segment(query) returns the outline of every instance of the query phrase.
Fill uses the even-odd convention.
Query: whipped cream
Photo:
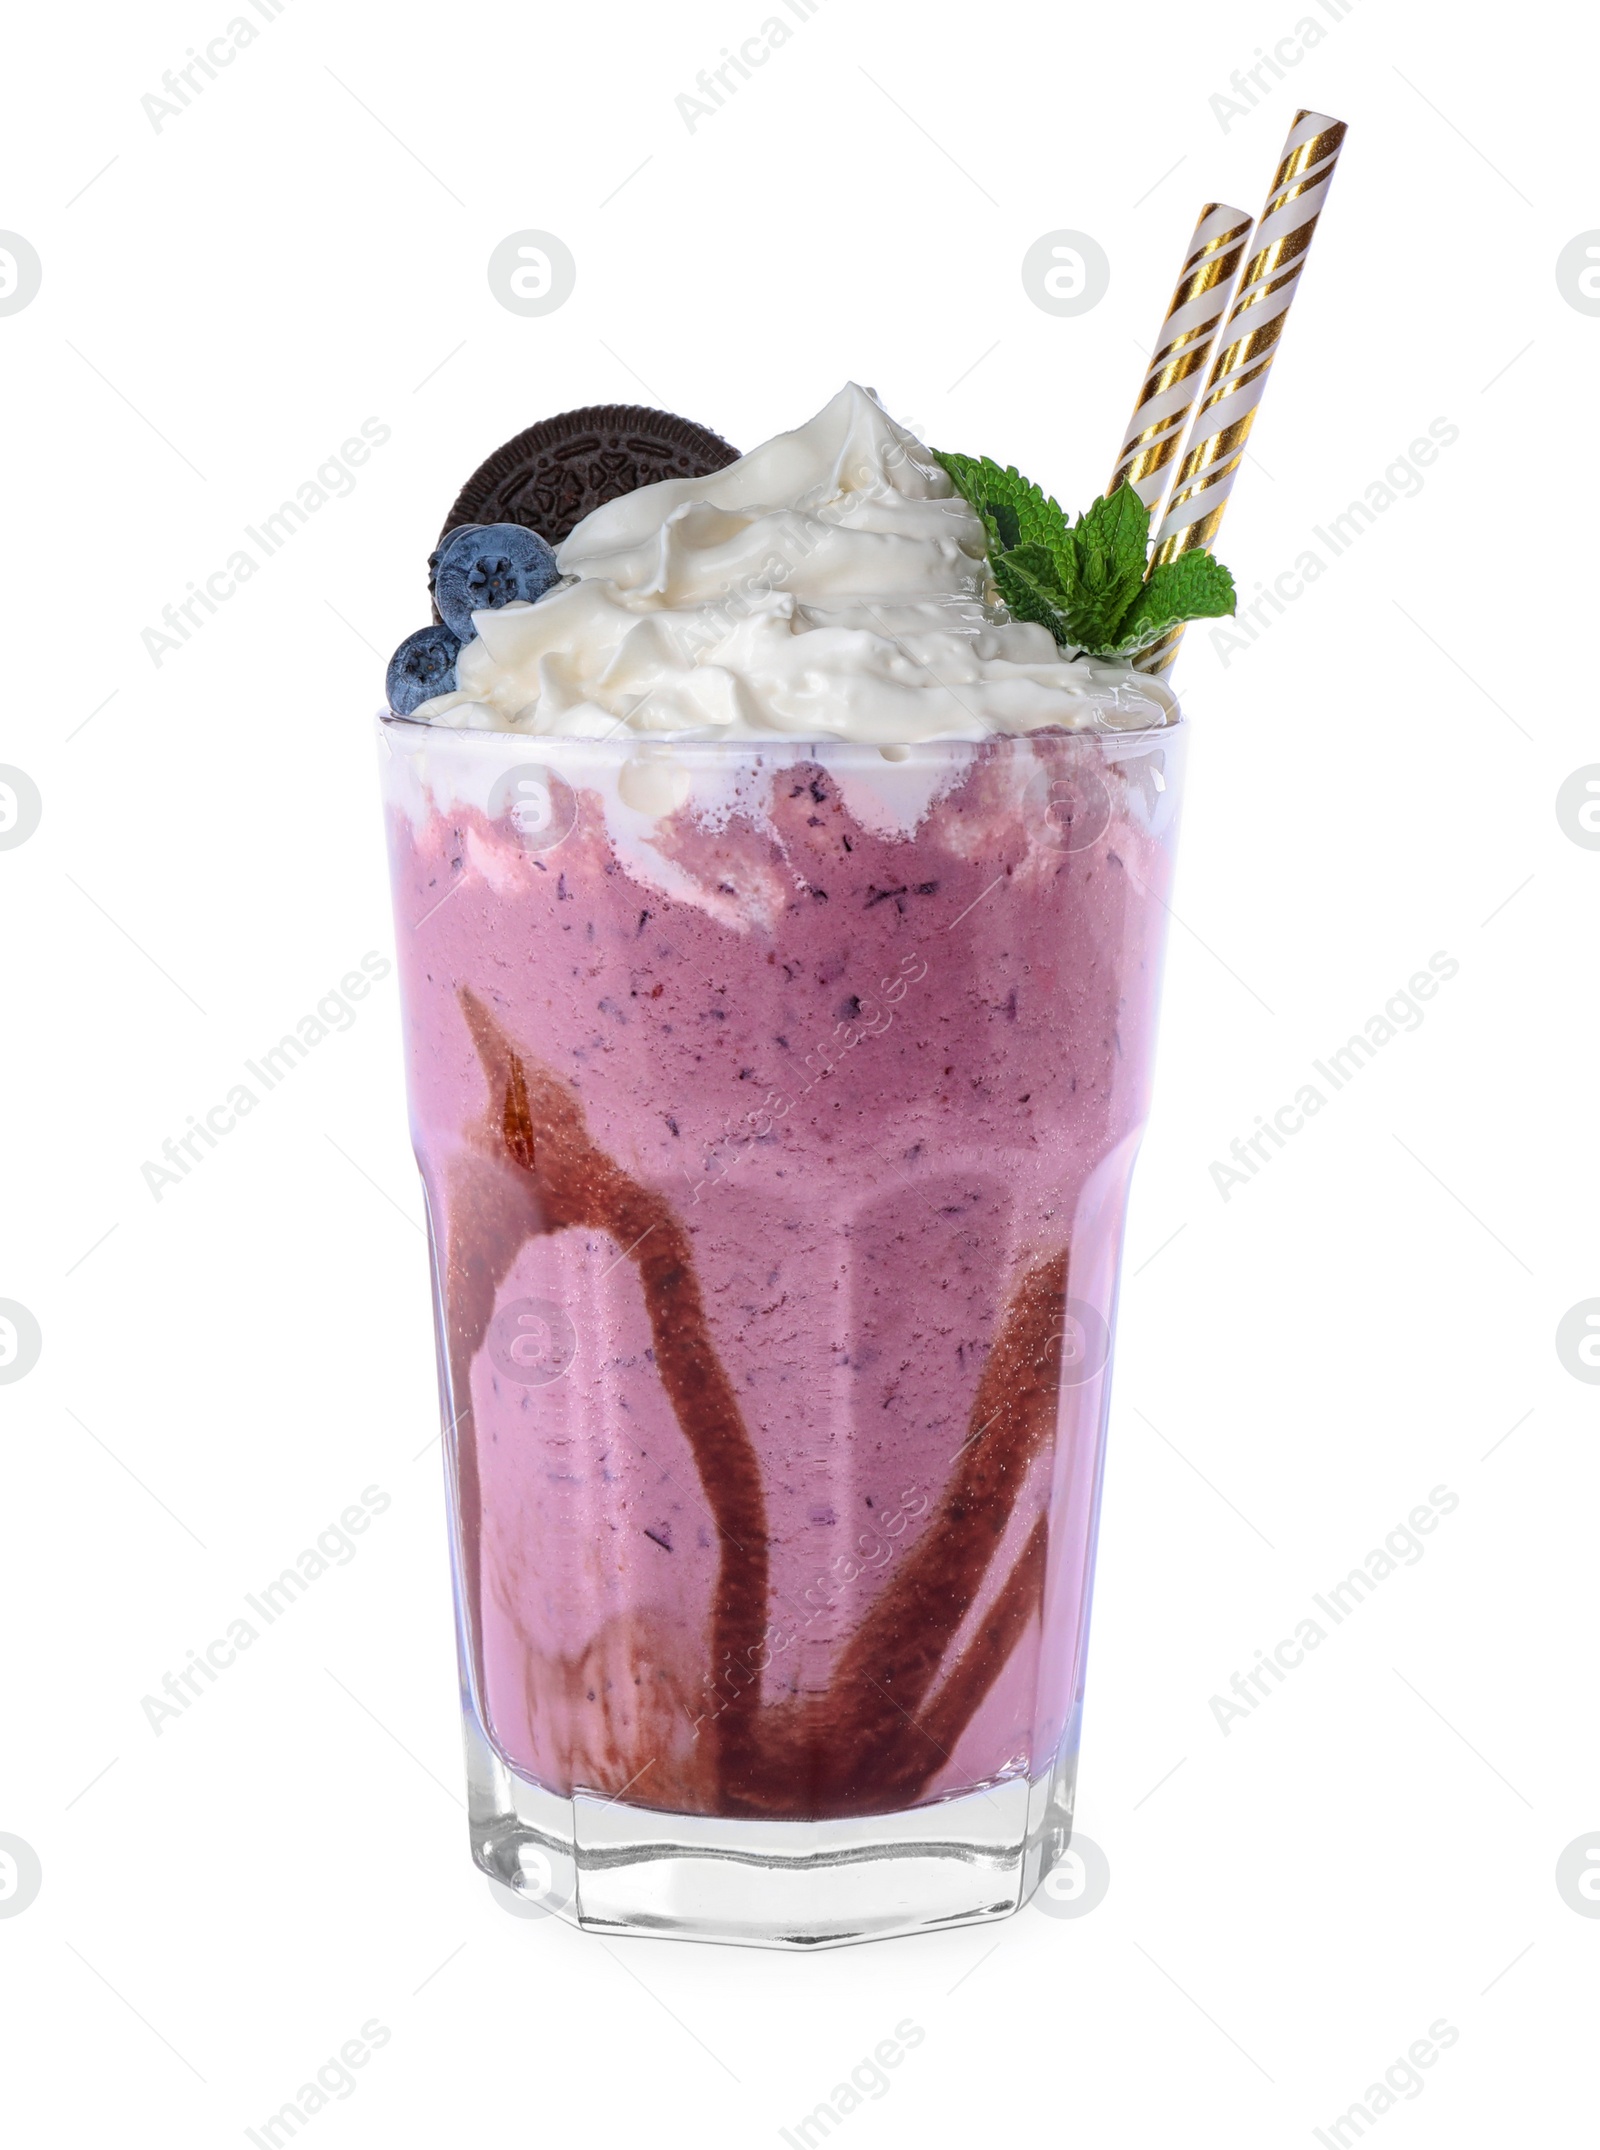
[[[1172,722],[1176,703],[1166,686],[1124,664],[1069,657],[1042,626],[1012,620],[991,585],[981,522],[925,447],[891,418],[871,392],[850,383],[812,420],[709,476],[654,483],[606,503],[578,525],[557,551],[564,581],[537,601],[473,614],[476,635],[456,660],[457,691],[421,705],[416,719],[445,727],[596,740],[627,734],[667,739],[843,739],[888,748],[1061,728],[1133,731]]]

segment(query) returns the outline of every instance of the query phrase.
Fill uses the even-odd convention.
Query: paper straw
[[[1189,440],[1156,539],[1152,567],[1194,548],[1211,546],[1230,495],[1346,134],[1346,124],[1321,114],[1300,111],[1293,122],[1213,366],[1193,420]],[[1172,665],[1184,630],[1178,626],[1136,661],[1146,673],[1165,673]]]
[[[1121,482],[1128,482],[1157,518],[1193,407],[1203,385],[1217,333],[1225,317],[1253,222],[1246,212],[1210,202],[1203,207],[1128,426],[1126,437],[1105,492],[1109,495]]]

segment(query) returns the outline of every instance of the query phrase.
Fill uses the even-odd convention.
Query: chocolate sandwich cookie
[[[738,459],[739,452],[714,432],[673,414],[646,407],[607,405],[570,411],[539,422],[494,451],[466,482],[444,523],[441,536],[463,524],[516,523],[537,532],[552,546],[559,544],[587,514],[604,503],[646,485],[665,480],[709,475]]]

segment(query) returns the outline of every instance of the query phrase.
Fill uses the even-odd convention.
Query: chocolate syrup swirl
[[[939,1681],[949,1648],[976,1605],[1031,1467],[1053,1438],[1060,1386],[1066,1250],[1037,1259],[1014,1289],[973,1403],[967,1435],[945,1493],[894,1578],[883,1587],[821,1696],[762,1706],[759,1677],[734,1690],[712,1722],[718,1812],[782,1819],[881,1811],[912,1801],[937,1775],[1042,1605],[1048,1526],[1041,1515],[963,1652]],[[575,1228],[608,1234],[636,1270],[652,1332],[657,1372],[685,1438],[721,1542],[710,1637],[712,1666],[761,1664],[769,1617],[769,1554],[760,1459],[711,1336],[688,1235],[664,1196],[636,1181],[590,1137],[580,1104],[558,1078],[513,1045],[481,999],[463,985],[458,998],[488,1086],[489,1107],[473,1148],[458,1159],[450,1178],[444,1266],[450,1393],[457,1416],[457,1488],[469,1600],[477,1619],[480,1515],[469,1370],[487,1335],[497,1292],[530,1237]]]

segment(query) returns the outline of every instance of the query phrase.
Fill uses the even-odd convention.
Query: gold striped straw
[[[1156,539],[1152,567],[1212,543],[1230,495],[1346,134],[1346,124],[1324,115],[1301,110],[1292,125],[1212,369],[1194,417],[1188,443]],[[1136,661],[1141,671],[1160,674],[1170,670],[1183,634],[1180,625]]]
[[[1246,212],[1210,202],[1203,207],[1128,426],[1126,437],[1106,490],[1108,495],[1125,480],[1157,517],[1193,407],[1202,387],[1217,333],[1225,317],[1253,222]]]

